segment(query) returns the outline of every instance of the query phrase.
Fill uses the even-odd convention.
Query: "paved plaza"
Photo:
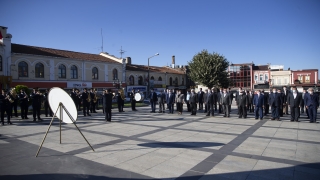
[[[93,152],[73,124],[62,124],[62,145],[60,141],[59,121],[55,119],[38,157],[35,157],[36,153],[48,127],[51,118],[44,118],[44,122],[33,122],[29,114],[29,121],[13,119],[14,125],[6,125],[0,128],[0,180],[15,179],[42,179],[51,180],[74,179],[196,179],[204,180],[219,179],[301,179],[305,180],[320,179],[320,124],[309,123],[303,114],[299,122],[290,122],[288,115],[280,121],[270,121],[268,116],[263,121],[255,120],[251,113],[247,119],[238,119],[234,109],[230,118],[224,118],[221,114],[214,117],[206,117],[203,112],[198,112],[196,116],[190,116],[190,113],[184,111],[182,115],[162,113],[150,113],[150,107],[140,107],[136,113],[125,107],[125,113],[117,113],[117,109],[113,109],[113,117],[110,123],[105,121],[101,110],[89,117],[84,117],[80,114],[77,121],[78,126],[96,152]]]

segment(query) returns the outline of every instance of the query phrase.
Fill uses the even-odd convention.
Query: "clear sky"
[[[133,64],[147,64],[147,58],[157,53],[161,55],[151,58],[150,65],[163,66],[171,63],[171,56],[176,55],[176,65],[185,65],[197,53],[204,49],[224,55],[230,63],[246,63],[284,65],[286,69],[320,69],[320,0],[89,0],[56,0],[52,1],[38,0],[0,0],[1,12],[0,25],[8,28],[8,32],[13,35],[12,42],[14,43],[90,53],[97,54],[101,52],[101,28],[103,35],[103,51],[116,56],[120,57],[119,51],[121,47],[126,51],[123,57],[131,56]]]

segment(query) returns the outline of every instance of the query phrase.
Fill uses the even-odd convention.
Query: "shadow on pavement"
[[[221,146],[226,145],[222,143],[206,142],[153,142],[151,143],[144,143],[138,144],[136,145],[145,147],[154,148],[162,148],[160,147],[169,148],[199,148],[208,147]]]

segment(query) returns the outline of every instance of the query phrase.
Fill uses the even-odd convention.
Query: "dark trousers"
[[[317,108],[315,106],[311,105],[312,106],[308,106],[308,110],[310,121],[311,122],[316,122],[317,116]]]
[[[215,111],[217,111],[217,103],[215,103],[214,106]]]
[[[284,104],[286,105],[283,105],[283,114],[288,114],[288,104]]]
[[[254,107],[252,103],[248,105],[248,109],[250,113],[254,112]]]
[[[40,119],[40,111],[41,105],[39,104],[34,104],[36,105],[32,105],[33,109],[33,119],[37,119],[36,118]]]
[[[199,110],[203,110],[203,102],[199,102]]]
[[[10,122],[11,112],[11,106],[8,107],[1,107],[0,112],[1,110],[1,116],[0,114],[1,118],[1,122],[4,123],[4,113],[6,113],[7,119],[8,124]]]
[[[279,119],[279,107],[273,106],[271,106],[271,111],[273,120],[274,119]]]
[[[192,115],[193,113],[195,115],[197,111],[197,104],[195,103],[190,103]]]
[[[177,103],[177,108],[178,110],[177,111],[181,113],[182,113],[183,109],[183,104],[181,103]]]
[[[281,117],[283,117],[284,112],[283,114],[283,108],[282,107],[278,107],[279,115]],[[282,106],[281,104],[280,106]]]
[[[107,121],[111,121],[111,115],[112,117],[111,111],[111,107],[105,107],[105,118]]]
[[[92,100],[90,103],[90,111],[91,113],[96,112],[95,105],[96,107],[96,102],[95,104]]]
[[[49,105],[48,101],[47,101],[44,103],[45,113],[46,118],[47,117],[49,113],[50,116],[53,116],[53,113]]]
[[[300,109],[301,108],[297,107],[290,106],[291,113],[290,111],[291,115],[291,120],[294,121],[298,121],[298,120],[300,113]]]
[[[124,104],[121,102],[123,101],[119,102],[118,103],[118,110],[119,112],[123,112],[123,110],[124,106],[123,108]]]
[[[165,112],[165,106],[164,102],[159,102],[159,112]]]
[[[151,107],[151,111],[154,112],[155,112],[156,108],[156,101],[150,101]]]
[[[267,103],[264,107],[264,115],[270,114],[269,113],[269,105]]]
[[[136,110],[136,101],[135,100],[131,100],[131,106],[132,110]]]
[[[244,105],[240,105],[242,106],[238,106],[239,116],[239,117],[243,117],[246,118],[247,116],[247,107]]]
[[[12,104],[11,112],[11,116],[13,116],[13,111],[16,118],[17,116],[18,118],[17,109],[17,100],[15,100]]]
[[[190,112],[191,110],[189,101],[187,101],[187,111]]]
[[[205,108],[204,112],[205,114],[208,110],[208,103],[205,103]]]
[[[219,113],[222,113],[223,112],[223,108],[221,104],[219,104]]]
[[[303,99],[300,106],[301,113],[304,113],[304,108],[305,108]]]
[[[89,116],[89,109],[90,103],[86,101],[88,100],[84,100],[82,104],[83,106],[83,114],[85,117],[88,113]]]
[[[209,116],[211,113],[211,116],[214,116],[214,104],[208,103],[207,104],[207,115]]]
[[[81,101],[75,101],[75,104],[78,111],[81,111]]]
[[[169,113],[173,113],[173,103],[171,104],[167,104],[168,110],[169,108]]]
[[[21,112],[21,118],[25,119],[26,117],[27,119],[28,109],[28,104],[27,103],[25,104],[21,103],[23,104],[20,104]]]
[[[224,116],[230,116],[230,106],[225,104],[223,104],[223,110]]]
[[[309,118],[309,111],[310,110],[306,109],[306,113],[308,118]]]
[[[259,106],[255,106],[255,118],[256,118],[260,117],[262,120],[263,116],[263,108]]]

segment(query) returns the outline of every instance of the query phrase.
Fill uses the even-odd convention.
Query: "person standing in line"
[[[190,100],[191,111],[191,115],[196,115],[197,111],[198,96],[195,92],[193,88],[191,91],[190,99],[189,102]]]
[[[123,111],[124,105],[124,99],[122,99],[121,92],[120,91],[122,90],[118,90],[118,92],[116,94],[117,103],[118,107],[118,111],[121,112],[125,112]]]
[[[175,98],[173,92],[172,94],[172,90],[169,90],[169,93],[167,94],[166,101],[169,109],[169,113],[167,114],[173,114],[173,106]]]
[[[30,119],[27,116],[28,113],[29,101],[28,95],[25,93],[23,89],[22,90],[21,88],[20,93],[18,96],[20,102],[21,116],[22,119]]]
[[[248,108],[247,108],[249,112],[250,113],[254,112],[253,107],[253,94],[251,90],[249,91],[247,91],[248,103]]]
[[[205,89],[205,93],[204,91],[202,102],[204,103],[205,108],[204,113],[207,113],[208,107],[207,108],[207,103],[206,102],[208,93],[208,89]]]
[[[236,102],[237,102],[239,113],[239,118],[243,118],[241,117],[245,118],[243,119],[247,118],[247,109],[249,102],[248,103],[248,98],[244,91],[243,90],[239,91],[239,94],[238,94]]]
[[[220,104],[221,104],[223,109],[224,115],[223,117],[230,117],[230,110],[231,100],[230,95],[231,94],[227,93],[227,89],[223,89],[223,94],[220,99]]]
[[[276,89],[277,88],[273,88],[272,92],[269,96],[269,104],[271,107],[271,112],[272,116],[271,120],[278,120],[279,122],[280,118],[280,114],[279,116],[280,111],[280,107],[282,107],[282,102],[281,93],[279,94]]]
[[[40,114],[41,104],[42,96],[39,90],[40,89],[33,88],[33,92],[31,93],[30,98],[32,99],[33,115],[33,121],[37,121],[36,120],[38,117],[38,121],[44,121],[40,118]]]
[[[91,116],[89,113],[89,109],[91,98],[90,94],[87,92],[87,88],[84,88],[81,96],[83,108],[83,115],[86,116],[86,115]]]
[[[255,110],[255,117],[256,121],[260,116],[260,120],[264,119],[263,118],[263,114],[264,102],[264,97],[260,90],[255,91],[257,92],[255,96],[254,95],[253,103]]]
[[[235,100],[238,107],[237,110],[237,115],[239,115],[239,111],[240,111],[237,100],[240,92],[242,92],[242,87],[239,87],[237,93],[236,91]]]
[[[165,92],[166,92],[165,90],[161,92],[158,94],[159,111],[158,113],[165,113],[165,106],[166,96]]]
[[[12,124],[10,120],[11,116],[11,109],[12,111],[11,102],[8,100],[11,99],[12,101],[13,96],[11,94],[7,94],[7,92],[8,91],[2,90],[2,94],[0,96],[0,106],[1,116],[0,114],[1,118],[1,124],[3,127],[4,123],[4,113],[6,113],[7,119],[7,124],[12,125]]]
[[[11,112],[11,119],[12,117],[14,112],[15,117],[18,117],[17,110],[18,100],[18,96],[15,90],[15,88],[13,88],[12,90],[11,88],[10,94],[12,97],[13,102],[11,104],[12,109]]]
[[[103,90],[102,93],[102,109],[104,115],[105,113],[105,108],[106,100],[105,96],[106,90]]]
[[[136,108],[135,92],[135,91],[132,87],[132,90],[129,94],[131,105],[132,111],[137,111]]]
[[[207,112],[206,116],[210,116],[210,114],[213,118],[214,114],[214,105],[216,101],[216,98],[214,92],[213,92],[209,89],[207,96],[205,100],[206,106],[207,104]],[[214,90],[213,87],[212,90]]]
[[[44,101],[45,115],[47,118],[49,113],[50,117],[54,116],[53,115],[53,113],[49,105],[48,96],[48,89],[46,89],[46,91],[43,96]]]
[[[287,114],[289,114],[288,111],[288,105],[287,100],[289,92],[289,89],[288,91],[286,86],[283,86],[283,114],[289,115]]]
[[[150,92],[149,98],[151,106],[151,113],[155,113],[156,108],[156,104],[158,100],[156,92],[154,92],[154,89],[151,89],[151,94]]]
[[[269,97],[269,93],[268,93],[263,90],[262,89],[262,93],[264,97],[264,116],[267,116],[269,112],[269,102],[268,101]]]
[[[112,116],[111,112],[112,104],[113,95],[110,92],[110,90],[105,90],[105,93],[103,99],[104,99],[103,102],[104,103],[103,106],[105,108],[104,113],[105,111],[105,120],[109,122],[111,122],[111,118]]]
[[[228,94],[231,102],[229,105],[229,112],[231,112],[231,108],[232,102],[234,98],[234,94],[231,92],[231,88],[228,88],[227,91]]]
[[[199,104],[199,109],[197,110],[203,110],[203,99],[204,91],[203,93],[202,88],[200,88],[200,91],[198,93],[198,97],[197,97]]]
[[[319,97],[316,93],[315,95],[314,92],[313,88],[309,88],[308,91],[308,92],[305,96],[305,105],[307,110],[308,110],[310,121],[310,123],[316,123],[317,115],[317,110],[319,107]]]
[[[296,87],[292,87],[292,91],[293,92],[289,93],[287,101],[291,111],[290,113],[291,115],[291,121],[299,122],[298,117],[299,119],[300,111],[300,105],[302,100],[302,96],[299,92],[298,94]]]
[[[302,115],[305,111],[304,99],[306,92],[306,91],[304,88],[302,93],[302,95],[301,93],[302,98],[300,106],[301,111],[300,109]]]
[[[166,89],[166,101],[168,98],[168,94],[169,96],[170,90],[169,89]],[[167,105],[166,109],[169,109],[169,105],[167,101],[166,103]],[[172,92],[171,91],[171,93],[172,93]]]
[[[71,97],[78,111],[78,105],[79,107],[78,103],[79,103],[77,95],[76,90],[77,89],[73,88],[71,94],[70,92],[70,97]],[[47,95],[46,93],[45,95]]]
[[[183,95],[179,89],[177,92],[176,100],[175,100],[177,104],[178,110],[178,114],[181,115],[183,110],[184,98],[185,100],[184,95],[184,93]]]
[[[190,101],[190,92],[188,89],[186,96],[187,112],[191,112],[190,104],[189,99]]]
[[[217,91],[217,100],[219,108],[218,114],[219,113],[220,115],[223,111],[222,104],[220,102],[221,98],[223,95],[223,90],[221,87],[218,93]]]

